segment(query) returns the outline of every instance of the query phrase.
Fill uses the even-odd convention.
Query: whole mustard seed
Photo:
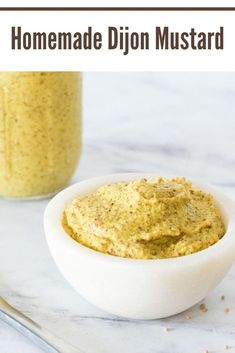
[[[201,303],[199,307],[201,311],[205,312],[209,311],[208,310],[205,304],[203,302],[202,305]]]
[[[70,72],[0,72],[0,192],[0,196],[19,197],[25,197],[46,195],[56,192],[66,184],[75,170],[80,155],[81,141],[81,100],[80,73]]]

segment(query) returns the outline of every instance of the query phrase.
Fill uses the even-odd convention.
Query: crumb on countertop
[[[193,318],[189,315],[188,315],[186,316],[185,317],[186,320],[191,320]]]
[[[164,332],[174,331],[173,330],[173,328],[169,327],[164,327]]]
[[[207,312],[208,310],[208,309],[204,303],[202,303],[201,305],[200,303],[199,309],[204,312]]]

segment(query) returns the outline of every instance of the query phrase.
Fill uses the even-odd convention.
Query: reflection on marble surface
[[[84,148],[81,162],[73,181],[107,173],[140,171],[161,174],[185,175],[214,183],[229,196],[235,199],[235,73],[92,73],[84,75]],[[86,353],[118,353],[122,352],[135,353],[191,353],[202,352],[207,349],[211,352],[223,352],[226,344],[230,347],[229,352],[235,352],[235,273],[233,268],[223,282],[206,299],[208,313],[201,312],[197,306],[184,313],[168,319],[147,322],[126,320],[108,315],[88,303],[70,288],[58,271],[49,254],[43,233],[42,216],[47,200],[27,202],[0,200],[0,258],[1,294],[12,304],[40,323],[78,346]],[[0,353],[40,353],[37,349],[19,334],[0,321]],[[224,314],[224,307],[230,307],[230,313]],[[173,331],[165,332],[164,327],[171,327]],[[220,300],[221,294],[225,294],[225,301]],[[187,320],[185,316],[191,316],[192,320]]]

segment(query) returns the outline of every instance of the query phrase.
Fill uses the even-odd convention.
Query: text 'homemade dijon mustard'
[[[76,72],[0,72],[0,196],[15,197],[33,197],[47,195],[55,192],[65,186],[75,169],[80,155],[81,143],[81,74]]]
[[[121,182],[102,186],[95,192],[74,200],[65,210],[63,218],[64,227],[71,237],[83,245],[100,252],[117,256],[138,259],[156,259],[177,257],[194,253],[204,249],[218,242],[225,232],[225,227],[219,211],[213,200],[212,196],[202,191],[183,178],[177,178],[169,179],[159,178],[152,181],[142,179],[130,182]]]

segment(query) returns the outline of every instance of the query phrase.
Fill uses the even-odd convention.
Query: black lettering
[[[141,45],[141,49],[149,49],[149,33],[147,32],[141,32],[141,37],[140,41]]]
[[[118,44],[118,33],[117,28],[113,27],[109,27],[108,30],[108,49],[116,49]]]
[[[83,46],[85,50],[93,48],[92,47],[92,31],[91,27],[88,27],[88,31],[86,32],[84,32],[83,37]]]
[[[164,27],[163,32],[161,31],[161,27],[156,27],[156,49],[169,49],[169,27]]]
[[[207,49],[211,49],[212,45],[212,37],[216,34],[213,32],[209,32],[208,34],[208,38]]]
[[[198,49],[197,48],[195,44],[195,38],[197,34],[198,33],[196,33],[194,28],[191,28],[190,34],[191,38],[191,48],[194,50]]]
[[[220,27],[220,31],[215,33],[215,47],[217,50],[220,49],[222,49],[220,50],[224,49],[224,27]]]
[[[138,49],[139,45],[139,37],[138,33],[134,32],[131,34],[130,41],[130,47],[134,50]]]
[[[27,50],[31,48],[31,34],[29,32],[25,32],[23,36],[23,48]]]
[[[65,33],[67,32],[59,32],[58,35],[58,49],[71,49],[72,47],[72,34],[69,32]]]
[[[170,32],[170,45],[171,49],[179,49],[179,33],[177,32],[174,33],[173,31],[171,34]]]
[[[46,33],[44,32],[34,32],[33,35],[33,49],[46,49]]]
[[[199,39],[197,46],[197,47],[199,50],[203,50],[207,49],[206,42],[206,34],[204,32],[200,32],[198,35],[198,39]],[[209,49],[211,49],[210,47]]]
[[[12,27],[11,29],[12,35],[11,33],[12,44],[11,48],[14,50],[15,50],[17,46],[18,51],[19,50],[21,49],[21,27],[17,27],[17,29],[16,31],[16,27]]]
[[[182,44],[180,46],[181,49],[185,50],[189,48],[189,43],[187,37],[188,39],[189,35],[187,32],[183,32],[181,35],[181,40]]]
[[[56,33],[54,32],[50,32],[48,36],[48,48],[52,50],[56,49],[56,44],[57,46],[56,42],[57,38],[56,37]]]
[[[77,50],[78,49],[82,49],[82,36],[80,32],[76,32],[74,35],[74,37],[73,48]]]
[[[100,32],[96,32],[94,35],[94,49],[98,50],[102,48],[102,34]]]

